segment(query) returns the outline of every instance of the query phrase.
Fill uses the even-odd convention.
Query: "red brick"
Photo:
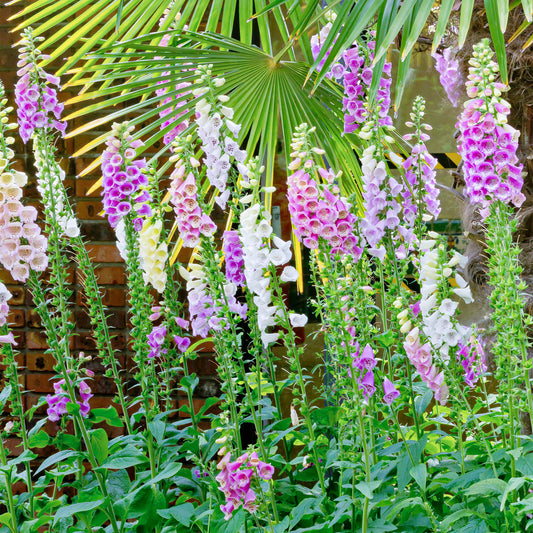
[[[25,323],[25,311],[22,309],[15,309],[11,308],[9,313],[7,321],[10,326],[18,328],[24,327]]]
[[[33,373],[27,375],[26,383],[27,389],[34,392],[43,393],[50,393],[54,392],[53,385],[53,379],[56,374],[48,373]]]
[[[213,375],[217,373],[217,364],[213,356],[200,356],[195,359],[187,361],[188,373],[195,373],[199,375]]]
[[[84,178],[77,178],[76,183],[75,191],[77,197],[101,197],[101,188],[94,191],[89,195],[88,192],[97,180],[93,178],[88,179]]]
[[[121,285],[126,282],[125,269],[121,266],[103,266],[95,269],[95,273],[97,277],[99,284]]]
[[[102,210],[102,206],[101,202],[97,201],[78,201],[76,211],[77,217],[81,220],[94,220],[100,218],[100,213]]]
[[[23,287],[19,286],[7,286],[8,290],[11,292],[12,296],[8,303],[12,306],[15,305],[23,305],[25,302],[25,291]]]
[[[123,261],[116,246],[114,245],[103,245],[89,245],[88,248],[89,254],[92,260],[98,262],[106,263],[107,262],[123,262]]]
[[[26,342],[28,349],[37,350],[44,350],[48,348],[45,331],[32,331],[26,333]]]
[[[55,360],[51,353],[37,352],[28,352],[27,357],[27,367],[29,371],[33,372],[52,371],[55,364]]]

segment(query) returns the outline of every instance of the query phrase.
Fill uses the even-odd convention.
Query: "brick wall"
[[[99,191],[87,194],[99,175],[80,178],[75,177],[100,154],[94,151],[76,159],[69,156],[104,130],[84,134],[71,139],[57,141],[58,155],[67,175],[65,184],[70,193],[72,206],[81,224],[81,230],[96,266],[96,273],[103,292],[103,302],[108,307],[109,325],[113,328],[114,344],[122,369],[129,369],[127,342],[127,309],[124,264],[115,245],[114,232],[105,219],[99,215],[102,209]],[[38,316],[33,307],[31,294],[25,287],[13,281],[9,274],[0,265],[0,277],[14,296],[10,301],[11,312],[9,319],[17,341],[19,369],[22,383],[27,391],[25,395],[26,408],[36,404],[43,395],[53,392],[52,382],[54,361],[51,354],[46,353],[46,338]],[[20,3],[15,6],[0,7],[0,76],[5,86],[10,105],[14,105],[14,85],[16,81],[17,51],[13,46],[19,38],[18,34],[9,33],[16,23],[7,21],[9,17],[23,7],[25,3]],[[73,320],[76,324],[76,335],[72,344],[74,355],[82,351],[87,355],[92,355],[94,348],[89,319],[84,307],[83,296],[76,266],[72,263],[69,274],[75,300]],[[216,369],[211,352],[206,352],[190,363],[190,371],[195,372],[204,379],[198,391],[197,407],[203,403],[202,397],[208,397],[218,390],[215,379]],[[39,196],[36,190],[32,154],[30,149],[18,139],[15,147],[17,167],[28,174],[29,183],[25,191],[26,202],[39,207]],[[95,394],[90,403],[94,407],[105,407],[109,405],[115,393],[113,381],[103,376],[103,366],[95,359],[86,365],[96,373],[92,386]],[[69,131],[82,124],[81,119],[76,119],[69,124]],[[75,94],[66,91],[61,93],[60,100],[64,101]],[[14,446],[17,442],[10,442],[13,453],[21,453]],[[98,114],[83,118],[83,122],[97,118]],[[0,364],[0,389],[3,384],[3,372]],[[48,421],[48,430],[53,432],[56,426]],[[40,408],[38,415],[44,415],[44,408]]]

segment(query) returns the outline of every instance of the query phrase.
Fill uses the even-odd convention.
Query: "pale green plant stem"
[[[9,469],[9,476],[7,472],[3,472],[6,481],[5,488],[7,495],[7,505],[8,511],[10,515],[10,523],[9,527],[12,533],[16,533],[18,529],[16,517],[16,511],[13,494],[11,480],[11,469]],[[0,460],[4,468],[7,468],[8,462],[4,447],[3,440],[0,435]]]

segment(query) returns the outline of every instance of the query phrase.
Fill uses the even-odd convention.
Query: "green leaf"
[[[475,483],[471,486],[465,489],[464,494],[467,496],[486,495],[494,493],[499,493],[503,494],[507,487],[507,483],[501,479],[495,478],[490,478],[479,481]]]
[[[461,5],[459,30],[458,39],[459,48],[462,48],[465,42],[470,26],[473,10],[474,4],[474,0],[462,0]]]
[[[405,0],[402,4],[399,10],[395,13],[395,7],[399,2],[390,2],[392,9],[388,10],[384,10],[383,15],[380,20],[381,24],[378,24],[376,43],[376,50],[374,60],[374,65],[377,64],[384,55],[390,45],[398,34],[412,12],[418,0]],[[384,33],[384,36],[380,38],[380,32]]]
[[[417,6],[409,31],[408,36],[404,43],[402,37],[401,58],[403,62],[410,53],[419,36],[422,32],[434,3],[434,0],[421,0]]]
[[[127,446],[110,456],[101,464],[100,468],[107,469],[122,469],[137,465],[148,461],[148,459],[140,450],[129,444]]]
[[[425,492],[426,488],[427,476],[427,468],[425,463],[420,463],[409,470],[411,475],[423,491]]]
[[[55,525],[58,520],[68,517],[72,516],[78,513],[92,510],[97,508],[104,503],[105,499],[101,499],[93,501],[87,502],[83,502],[65,506],[60,507],[55,513],[53,524]]]
[[[506,501],[509,493],[514,491],[520,488],[525,484],[526,478],[522,477],[518,478],[515,477],[510,479],[503,493],[500,508],[500,512],[504,511]]]
[[[441,529],[443,532],[447,532],[451,525],[460,519],[472,516],[476,513],[469,509],[462,509],[451,514],[446,516],[441,523]]]
[[[28,441],[29,448],[43,448],[48,445],[49,441],[49,435],[44,431],[39,431],[39,432],[31,436]]]
[[[427,408],[433,397],[433,392],[429,389],[422,394],[416,397],[415,400],[415,409],[418,416],[424,413]]]
[[[313,507],[317,504],[317,500],[314,498],[305,498],[294,508],[291,510],[290,517],[290,525],[291,529],[295,527],[306,514],[308,514],[312,507]]]
[[[373,491],[377,489],[381,485],[381,481],[377,480],[376,481],[364,482],[359,483],[354,487],[358,490],[368,499],[373,499]]]
[[[92,409],[90,417],[91,421],[95,424],[105,422],[110,426],[119,427],[123,427],[123,423],[115,407],[111,406],[107,408],[96,408]]]
[[[9,385],[4,386],[2,390],[0,392],[0,411],[4,409],[5,403],[9,400],[11,393],[12,389],[11,385],[7,384]]]
[[[180,505],[175,506],[168,509],[158,510],[157,513],[165,519],[172,518],[178,522],[185,527],[189,527],[191,519],[194,514],[195,510],[194,506],[190,503],[185,503]]]
[[[423,502],[420,497],[414,497],[412,498],[407,498],[400,501],[393,505],[388,511],[386,517],[387,519],[392,521],[393,518],[397,516],[398,513],[405,508],[412,507],[416,505],[421,505],[419,506],[425,507]]]
[[[107,457],[109,452],[108,445],[108,437],[106,431],[102,428],[98,428],[90,432],[90,441],[92,446],[93,452],[98,464],[102,464]]]
[[[7,512],[0,515],[0,524],[3,524],[9,527],[10,531],[11,529],[11,520],[12,516],[11,513]]]
[[[516,460],[515,466],[517,470],[525,476],[533,476],[533,456],[529,455],[524,456],[520,457]]]
[[[395,333],[391,330],[387,330],[387,331],[376,336],[375,339],[383,348],[387,348],[393,345],[396,339],[396,337]]]
[[[438,14],[438,20],[433,40],[432,49],[433,54],[439,45],[445,32],[451,12],[453,6],[456,0],[442,0],[440,6]]]
[[[74,416],[79,415],[80,411],[80,405],[76,402],[69,401],[67,404],[66,409],[67,407],[67,413]]]
[[[58,452],[49,457],[43,461],[35,473],[35,475],[45,470],[49,467],[67,459],[80,457],[82,455],[78,451],[72,450],[66,450],[64,451]]]
[[[485,0],[485,4],[487,19],[500,70],[501,79],[503,83],[508,83],[507,60],[504,35],[501,30],[500,25],[500,6],[498,0]]]
[[[182,466],[181,463],[171,463],[166,465],[164,469],[152,479],[147,481],[147,483],[156,484],[163,480],[170,478],[176,475],[180,471]]]
[[[154,420],[148,423],[148,429],[151,434],[154,438],[157,444],[160,446],[162,445],[166,428],[166,425],[164,421],[160,419]]]
[[[311,417],[312,421],[318,424],[331,427],[335,426],[340,418],[343,412],[343,408],[339,406],[328,406],[323,408],[315,409],[311,412]]]

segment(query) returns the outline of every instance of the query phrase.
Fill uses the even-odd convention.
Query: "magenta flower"
[[[391,405],[400,395],[400,393],[393,384],[388,378],[384,378],[383,385],[384,393],[383,400],[387,405]]]
[[[145,217],[149,217],[153,214],[148,204],[151,199],[149,193],[140,189],[148,185],[148,177],[140,171],[146,167],[146,159],[135,159],[137,149],[144,145],[141,141],[133,139],[129,129],[126,124],[113,124],[113,130],[106,142],[107,147],[102,156],[101,168],[103,178],[102,183],[103,207],[111,226],[115,228],[121,219],[126,216],[134,210],[137,214]],[[138,232],[142,227],[142,218],[134,226]]]
[[[486,39],[473,48],[478,53],[469,70],[469,80],[467,84],[467,95],[472,98],[467,101],[456,125],[460,134],[458,144],[459,153],[464,161],[463,168],[465,183],[465,192],[473,204],[479,204],[481,208],[480,213],[485,218],[488,214],[488,205],[497,200],[520,207],[525,199],[521,189],[523,185],[522,168],[517,156],[519,132],[507,123],[507,116],[510,111],[509,105],[500,95],[509,88],[504,84],[493,80],[498,75],[498,65],[490,59],[492,53]]]
[[[54,386],[55,395],[48,394],[46,397],[47,404],[48,402],[47,414],[50,421],[57,422],[62,416],[68,412],[67,406],[71,401],[65,387],[65,380],[62,379],[54,383],[53,388]],[[84,417],[88,416],[90,409],[89,399],[93,397],[93,395],[90,388],[86,381],[81,381],[79,384],[79,390],[81,401],[76,401],[80,407],[80,414]]]

